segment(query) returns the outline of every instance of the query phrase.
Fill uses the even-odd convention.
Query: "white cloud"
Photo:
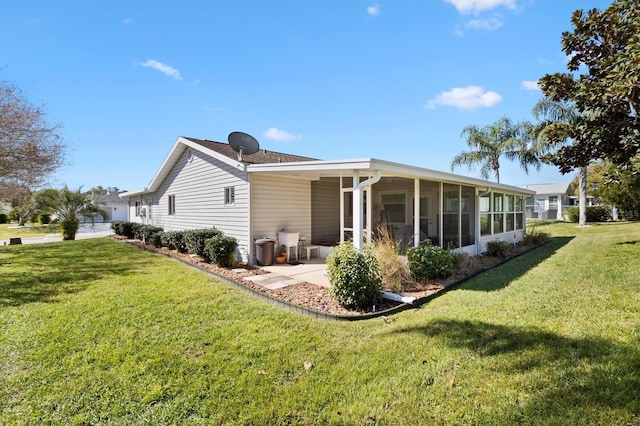
[[[380,6],[376,4],[375,5],[367,7],[367,13],[372,16],[376,16],[379,15],[380,11]]]
[[[502,100],[502,96],[496,92],[486,91],[481,86],[469,86],[460,88],[454,88],[449,91],[442,92],[433,99],[429,100],[424,108],[435,108],[439,105],[452,106],[461,109],[471,110],[483,107],[491,107],[497,104]]]
[[[521,86],[527,90],[532,91],[539,91],[540,89],[537,81],[522,81]]]
[[[492,17],[494,18],[480,19],[473,19],[467,22],[465,25],[466,28],[482,30],[493,31],[503,26],[502,20],[498,17]]]
[[[516,0],[445,0],[445,2],[451,3],[461,13],[465,14],[482,12],[483,11],[493,9],[502,6],[512,9],[516,9]]]
[[[156,70],[166,75],[171,77],[176,80],[181,80],[182,78],[179,71],[171,66],[162,63],[158,61],[149,59],[148,61],[138,63],[138,65],[151,68]]]
[[[303,137],[299,134],[292,134],[287,131],[276,128],[270,128],[263,132],[263,136],[268,139],[281,142],[290,142],[294,140],[300,139]]]

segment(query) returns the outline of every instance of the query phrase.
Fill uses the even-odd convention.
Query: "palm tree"
[[[543,97],[532,109],[532,113],[539,123],[532,128],[532,137],[537,141],[534,150],[536,158],[543,158],[570,139],[570,135],[578,115],[577,111],[572,103],[555,101],[547,97]],[[578,168],[579,206],[579,226],[587,226],[586,213],[587,187],[587,163]],[[551,142],[551,140],[561,140],[562,142]]]
[[[82,186],[75,190],[71,190],[66,186],[59,190],[43,190],[38,196],[42,211],[48,211],[57,213],[60,221],[63,240],[74,240],[80,223],[79,218],[90,218],[92,225],[96,217],[99,216],[106,218],[108,213],[101,208],[101,203],[97,202],[91,193],[82,193]]]
[[[451,163],[452,172],[456,166],[465,165],[470,167],[475,164],[481,164],[480,172],[482,179],[488,179],[491,172],[495,174],[497,182],[500,183],[500,157],[504,156],[510,160],[518,160],[527,174],[530,164],[538,170],[541,166],[539,160],[529,149],[530,123],[513,123],[508,117],[502,117],[496,123],[480,128],[474,125],[470,125],[464,128],[461,135],[467,139],[467,145],[471,150],[462,152],[454,157]]]

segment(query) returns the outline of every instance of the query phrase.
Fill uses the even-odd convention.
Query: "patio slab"
[[[328,288],[331,286],[328,278],[326,275],[326,264],[324,259],[313,258],[309,260],[304,260],[300,263],[295,265],[287,264],[276,264],[269,266],[262,266],[261,269],[280,275],[286,276],[298,280],[302,282],[306,282]]]

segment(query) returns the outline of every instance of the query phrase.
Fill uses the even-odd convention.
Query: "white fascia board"
[[[125,199],[125,200],[131,197],[141,195],[147,192],[148,192],[148,188],[145,188],[141,190],[123,192],[119,194],[120,199]]]
[[[398,176],[409,178],[417,178],[459,184],[464,184],[476,187],[481,187],[515,193],[528,194],[535,194],[535,191],[528,190],[523,188],[502,184],[487,181],[439,171],[370,158],[335,160],[325,160],[298,162],[251,165],[247,167],[247,172],[290,172],[307,173],[332,171],[367,170],[373,171],[380,170],[385,177]]]

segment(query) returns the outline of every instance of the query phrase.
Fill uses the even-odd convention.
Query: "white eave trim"
[[[492,182],[474,178],[412,166],[369,158],[341,160],[325,160],[262,164],[250,165],[245,169],[250,173],[270,172],[275,173],[279,172],[302,173],[306,172],[311,175],[315,172],[330,171],[367,170],[374,171],[380,170],[384,176],[398,176],[410,178],[418,178],[457,184],[464,184],[476,187],[481,187],[515,193],[534,195],[535,191],[519,187]]]

